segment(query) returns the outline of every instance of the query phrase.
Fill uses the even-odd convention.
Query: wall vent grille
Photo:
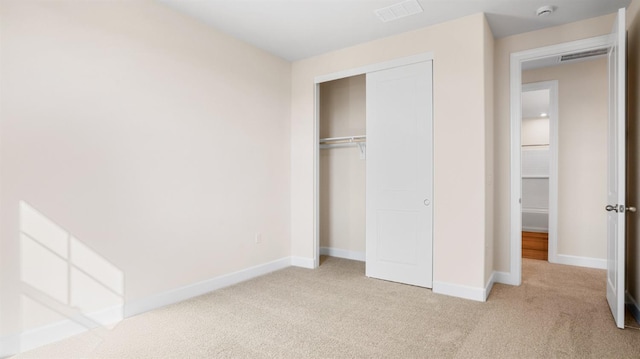
[[[581,59],[589,57],[599,56],[604,55],[608,53],[608,48],[604,48],[600,49],[592,50],[570,54],[566,55],[562,55],[559,62],[563,62]]]

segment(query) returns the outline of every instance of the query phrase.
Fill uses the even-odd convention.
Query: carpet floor
[[[487,302],[482,303],[435,294],[431,290],[364,277],[364,263],[323,256],[321,265],[316,271],[291,267],[183,302],[126,319],[111,329],[99,329],[21,354],[17,358],[346,358],[640,358],[640,331],[635,329],[617,330],[607,305],[605,295],[605,271],[553,264],[543,261],[523,259],[523,284],[518,287],[496,284]],[[628,323],[638,326],[630,317]]]

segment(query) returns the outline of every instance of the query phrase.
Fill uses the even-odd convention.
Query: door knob
[[[605,207],[606,211],[613,211],[618,212],[618,206],[617,204],[615,205],[608,205]]]
[[[628,212],[632,212],[635,213],[636,211],[636,207],[631,206],[627,206],[629,207],[626,207],[626,211]]]

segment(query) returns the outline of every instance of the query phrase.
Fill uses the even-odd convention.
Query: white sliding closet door
[[[366,185],[366,276],[424,287],[432,287],[432,164],[432,60],[366,74],[366,85],[366,122],[367,144]]]

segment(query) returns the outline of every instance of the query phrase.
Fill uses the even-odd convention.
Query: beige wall
[[[612,14],[555,27],[508,37],[496,40],[494,65],[495,73],[495,124],[494,128],[495,144],[495,218],[494,270],[509,273],[510,255],[509,221],[510,217],[509,193],[510,183],[510,164],[509,155],[510,151],[509,74],[510,54],[515,52],[598,36],[610,33],[615,15]]]
[[[366,160],[361,159],[358,147],[335,147],[320,150],[320,246],[344,250],[365,253],[365,190]],[[366,134],[366,75],[361,75],[323,83],[320,87],[320,138],[362,135]]]
[[[628,103],[628,163],[627,184],[628,188],[627,205],[640,207],[640,120],[640,0],[633,0],[628,9],[627,17],[628,35]],[[628,251],[627,258],[627,285],[628,291],[638,304],[640,297],[640,215],[636,214],[627,215],[627,247]]]
[[[602,209],[606,205],[607,137],[608,100],[607,61],[606,57],[593,60],[538,69],[522,72],[523,83],[558,80],[558,239],[557,243],[558,255],[566,255],[606,260],[606,212]]]
[[[484,42],[484,78],[485,86],[484,90],[485,124],[485,199],[485,284],[489,281],[493,273],[494,237],[494,183],[493,179],[494,173],[494,117],[494,63],[495,41],[487,20],[485,17],[483,26]]]
[[[521,134],[522,132],[521,141],[521,146],[538,145],[549,145],[550,128],[549,125],[549,118],[530,118],[528,119],[523,119],[522,121]]]
[[[314,253],[314,206],[313,202],[314,164],[314,77],[430,51],[434,54],[434,192],[434,281],[456,284],[477,288],[485,286],[485,239],[486,201],[485,197],[486,145],[486,97],[484,15],[477,14],[446,23],[362,44],[293,63],[291,142],[291,223],[292,255],[312,261]]]
[[[13,333],[40,322],[22,317],[33,304],[23,298],[21,311],[20,266],[27,260],[42,266],[41,255],[59,263],[51,251],[19,237],[26,223],[37,222],[28,232],[47,244],[66,243],[72,235],[98,257],[113,264],[114,270],[124,277],[123,299],[128,302],[285,257],[290,256],[289,220],[291,64],[150,1],[128,2],[47,2],[4,1],[0,2],[2,45],[0,76],[2,80],[0,136],[1,226],[1,277],[2,317],[0,335]],[[39,213],[19,211],[21,202],[33,207]],[[42,267],[41,274],[54,276],[56,269]],[[262,233],[262,244],[255,244],[254,233]],[[39,248],[33,258],[25,246]],[[56,293],[65,288],[52,288]]]

